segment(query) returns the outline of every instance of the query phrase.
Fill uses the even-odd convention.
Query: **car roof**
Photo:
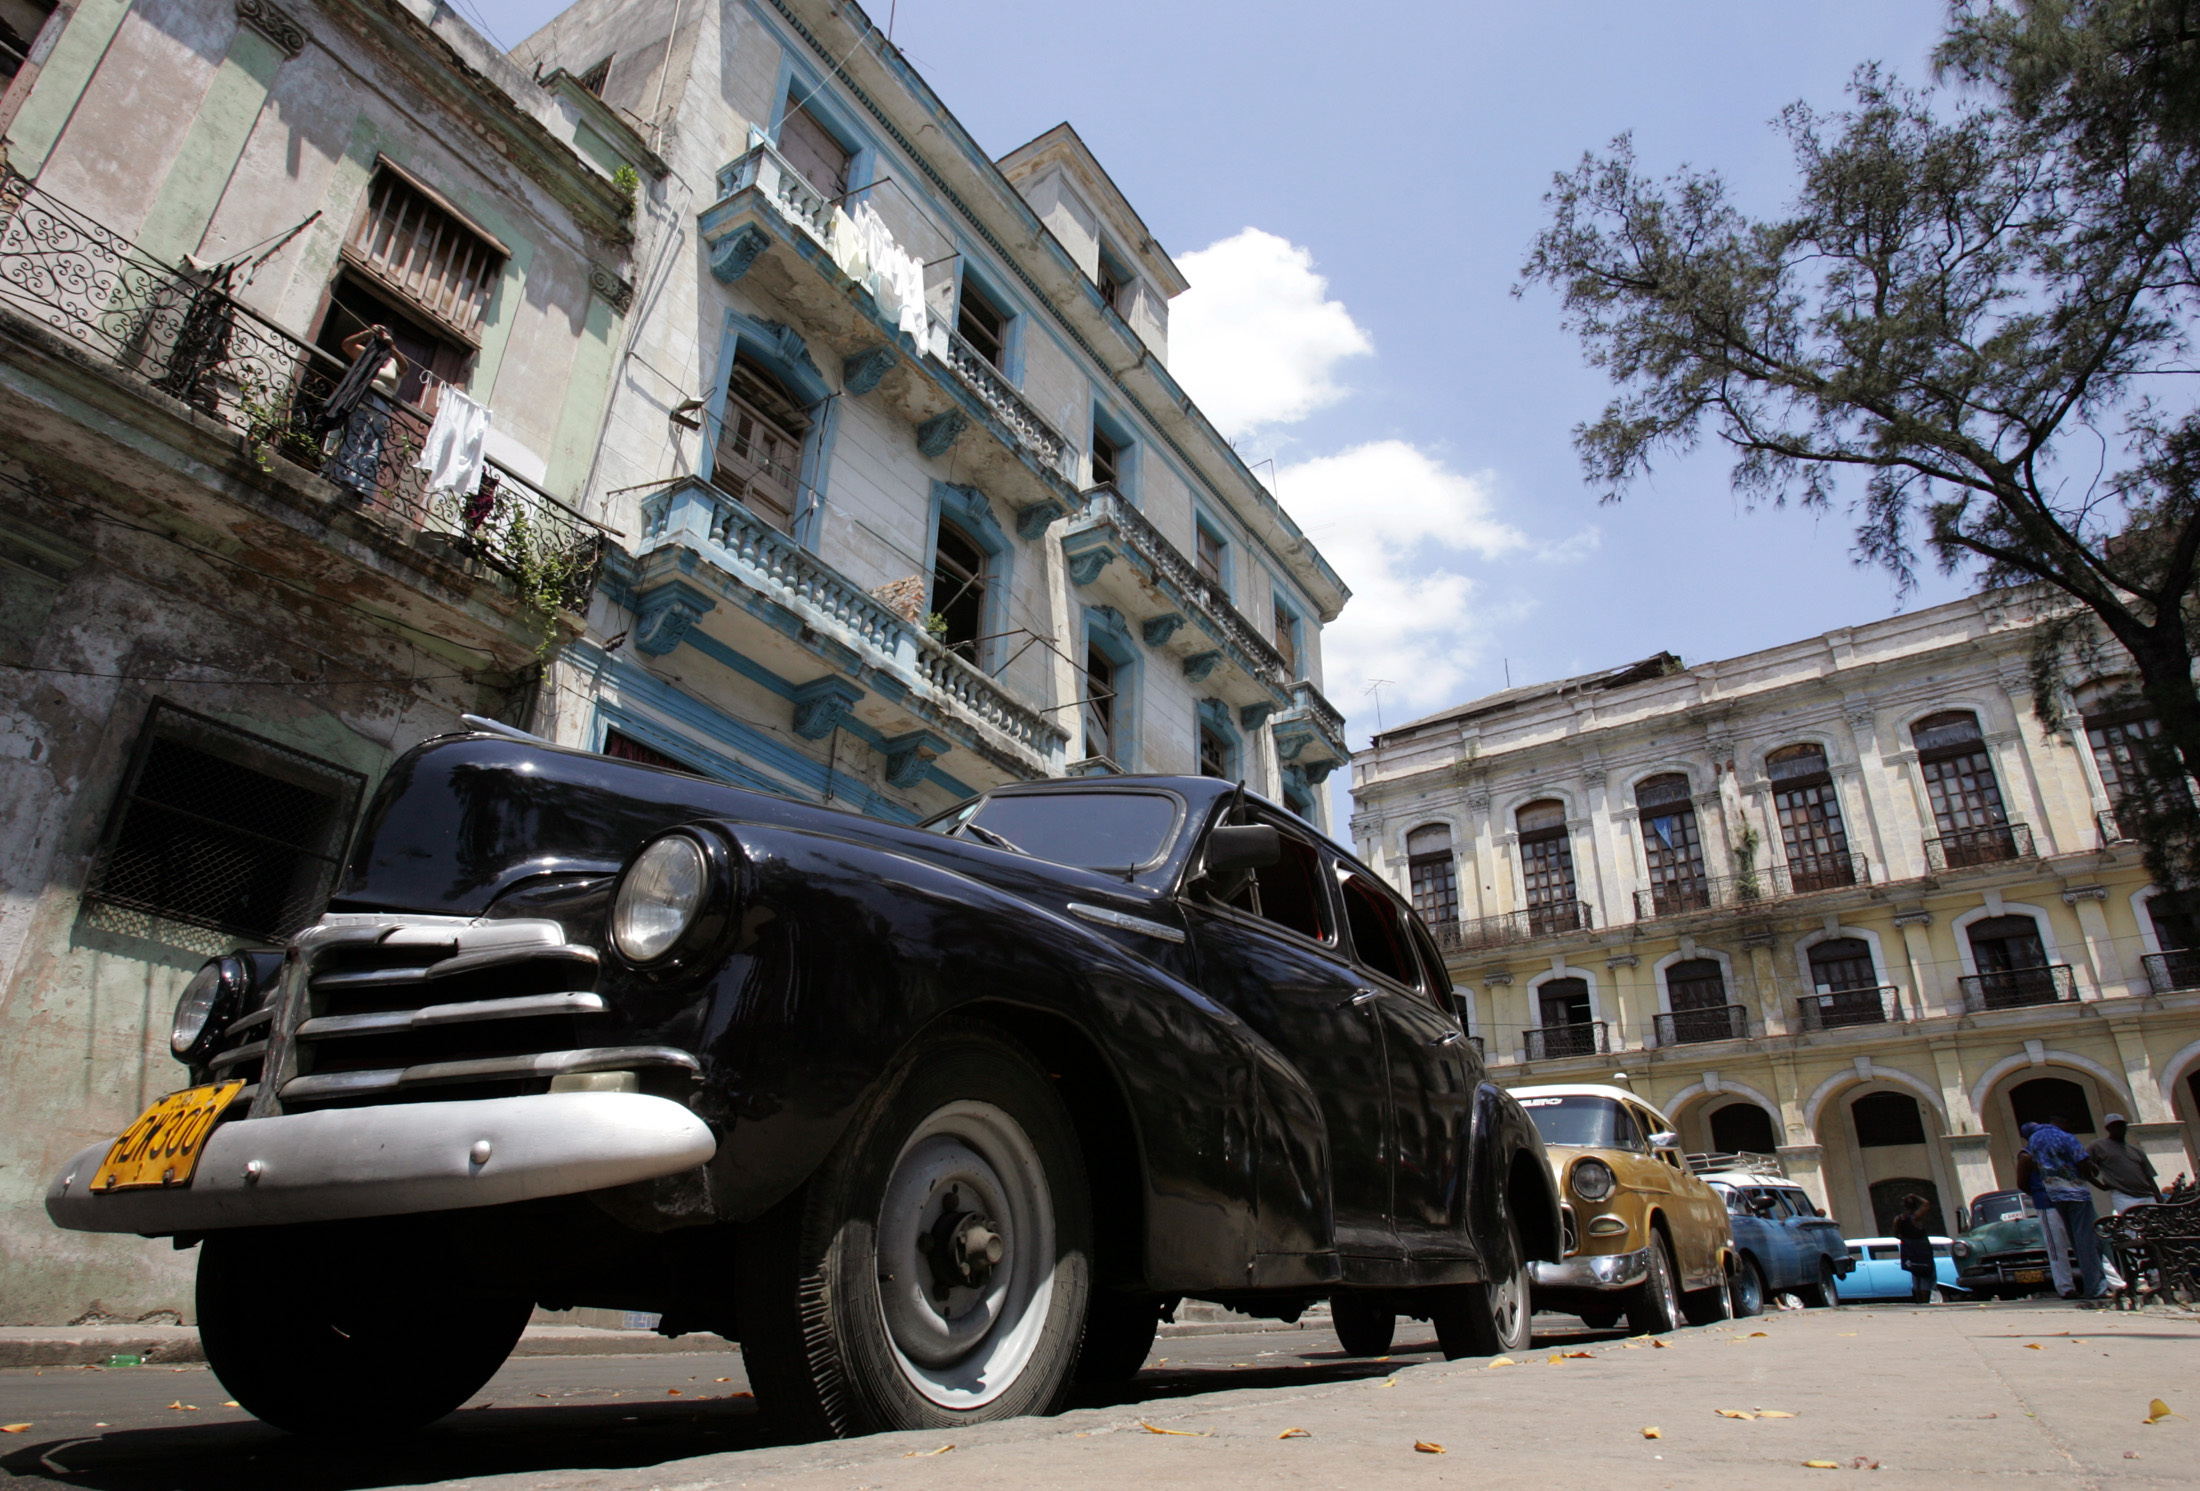
[[[1594,1096],[1633,1103],[1656,1115],[1670,1127],[1670,1120],[1655,1104],[1633,1092],[1613,1085],[1589,1083],[1559,1083],[1508,1089],[1515,1098],[1547,1096]]]
[[[1743,1186],[1804,1190],[1800,1182],[1787,1177],[1766,1175],[1754,1172],[1733,1170],[1701,1172],[1698,1177],[1709,1183],[1721,1183]]]

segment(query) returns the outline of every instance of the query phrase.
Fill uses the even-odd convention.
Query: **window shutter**
[[[465,220],[435,192],[384,160],[370,187],[365,208],[343,251],[344,258],[378,284],[472,345],[478,345],[480,324],[508,253],[503,245]]]

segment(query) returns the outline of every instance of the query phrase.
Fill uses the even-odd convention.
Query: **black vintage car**
[[[312,1431],[426,1422],[458,1406],[498,1368],[535,1305],[658,1312],[665,1332],[714,1331],[739,1341],[761,1406],[812,1434],[946,1425],[1054,1409],[1074,1382],[1126,1378],[1145,1360],[1161,1313],[1186,1296],[1285,1320],[1330,1297],[1364,1340],[1401,1312],[1431,1320],[1451,1355],[1525,1346],[1528,1262],[1559,1258],[1559,1216],[1538,1134],[1464,1039],[1435,943],[1380,878],[1286,812],[1210,778],[1056,780],[1001,788],[917,829],[894,826],[577,751],[477,733],[427,743],[396,764],[370,807],[326,915],[282,951],[216,959],[182,996],[172,1042],[196,1084],[67,1164],[48,1191],[49,1214],[65,1228],[164,1235],[198,1249],[198,1322],[209,1363],[243,1406],[276,1425]]]

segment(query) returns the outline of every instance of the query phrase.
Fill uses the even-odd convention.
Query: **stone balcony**
[[[1281,655],[1232,604],[1223,588],[1205,575],[1114,488],[1101,487],[1084,494],[1082,510],[1068,523],[1061,542],[1070,576],[1092,604],[1113,608],[1155,654],[1173,660],[1189,683],[1237,710],[1240,726],[1251,730],[1300,702]],[[1338,759],[1342,759],[1342,723],[1324,701],[1320,707],[1334,723]],[[1309,685],[1303,685],[1310,701],[1320,699]]]
[[[1349,760],[1342,716],[1310,681],[1302,679],[1291,683],[1291,705],[1273,716],[1271,724],[1279,761],[1285,774],[1298,773],[1310,787],[1319,785],[1336,769]]]
[[[973,482],[1017,509],[1021,521],[1042,523],[1075,506],[1077,452],[1006,377],[929,312],[922,339],[903,331],[880,308],[870,287],[844,272],[829,246],[834,204],[808,185],[770,144],[752,138],[751,149],[718,174],[718,200],[699,215],[712,275],[769,303],[805,340],[814,358],[839,360],[842,389],[851,396],[879,395],[910,423],[913,443],[929,458],[956,451],[958,479]]]
[[[1051,718],[979,668],[942,648],[917,625],[716,489],[692,477],[645,502],[634,585],[634,648],[646,656],[663,656],[688,641],[709,650],[713,642],[792,685],[795,732],[816,741],[845,726],[887,755],[889,783],[913,789],[936,767],[972,790],[1062,773],[1067,735]]]

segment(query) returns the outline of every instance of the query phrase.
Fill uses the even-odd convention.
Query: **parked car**
[[[195,1084],[59,1169],[46,1204],[60,1226],[196,1243],[201,1337],[210,1366],[246,1409],[285,1428],[363,1432],[426,1422],[462,1404],[501,1364],[535,1305],[659,1312],[665,1334],[712,1330],[738,1340],[761,1407],[807,1433],[949,1426],[1056,1408],[1073,1381],[1128,1377],[1147,1356],[1159,1313],[1186,1295],[1285,1320],[1323,1299],[1431,1319],[1448,1355],[1525,1346],[1530,1262],[1560,1257],[1560,1214],[1541,1139],[1464,1037],[1434,939],[1382,879],[1285,811],[1212,778],[1072,779],[1003,786],[921,827],[900,827],[625,761],[483,733],[431,741],[395,763],[367,811],[327,914],[293,938],[275,976],[261,957],[215,959],[184,990],[171,1043]],[[1692,1270],[1706,1268],[1697,1234],[1675,1223]]]
[[[1987,1192],[1973,1199],[1967,1215],[1968,1226],[1950,1244],[1959,1284],[1967,1292],[1985,1297],[2019,1298],[2053,1287],[2044,1230],[2034,1203],[2022,1191]]]
[[[1595,1084],[1561,1084],[1517,1088],[1513,1094],[1541,1132],[1562,1197],[1566,1257],[1531,1267],[1535,1307],[1575,1314],[1593,1329],[1608,1329],[1624,1314],[1632,1331],[1656,1334],[1691,1323],[1731,1318],[1734,1257],[1728,1215],[1722,1200],[1683,1162],[1674,1128],[1662,1113],[1622,1087]]]
[[[1912,1275],[1900,1264],[1899,1240],[1888,1236],[1845,1240],[1855,1269],[1843,1282],[1843,1298],[1849,1302],[1873,1300],[1910,1301],[1914,1295]],[[1936,1298],[1961,1294],[1951,1237],[1935,1236],[1931,1239],[1935,1262]]]
[[[1828,1307],[1841,1303],[1841,1280],[1855,1266],[1837,1224],[1824,1217],[1805,1191],[1784,1177],[1746,1169],[1718,1169],[1702,1174],[1727,1211],[1736,1259],[1733,1277],[1734,1314],[1745,1317],[1760,1314],[1769,1298],[1783,1292],[1794,1292],[1807,1306]]]

